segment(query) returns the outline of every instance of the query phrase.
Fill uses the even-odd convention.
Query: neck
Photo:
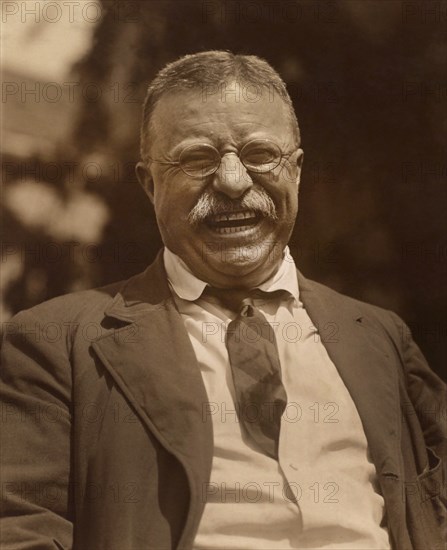
[[[247,273],[226,274],[220,273],[215,277],[208,277],[204,280],[211,286],[224,289],[239,289],[242,291],[246,291],[257,287],[264,283],[274,275],[278,270],[282,262],[282,258],[278,258],[275,262],[269,263],[267,270],[265,265],[262,270],[258,267]]]
[[[193,273],[198,277],[209,284],[211,286],[226,289],[234,289],[249,290],[257,287],[264,283],[276,273],[282,264],[285,254],[285,250],[278,250],[268,255],[263,262],[254,266],[246,265],[233,265],[231,272],[217,269],[207,270],[204,269],[202,273]]]

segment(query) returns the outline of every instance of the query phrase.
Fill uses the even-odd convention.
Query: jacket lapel
[[[345,296],[342,300],[338,294],[306,279],[298,272],[300,296],[310,317],[319,331],[322,341],[346,386],[356,406],[364,428],[372,458],[379,475],[399,477],[401,469],[399,454],[400,444],[400,425],[399,394],[397,372],[393,367],[389,348],[385,347],[383,334],[379,334],[373,324],[357,307],[353,300],[350,304]]]
[[[154,263],[142,274],[132,278],[116,297],[105,313],[107,318],[120,320],[124,326],[97,340],[93,345],[94,350],[118,386],[146,425],[164,447],[181,461],[188,475],[191,493],[191,508],[200,507],[200,490],[204,483],[209,481],[213,449],[213,436],[211,424],[203,421],[203,410],[207,402],[207,395],[193,349],[179,313],[176,309],[169,289],[160,254]],[[190,509],[190,516],[197,516],[197,510]]]
[[[343,297],[321,285],[308,281],[298,271],[298,279],[301,299],[311,319],[318,328],[320,335],[328,353],[352,397],[362,422],[372,460],[375,465],[382,494],[385,502],[387,525],[395,548],[407,548],[409,541],[405,526],[405,506],[403,496],[404,484],[402,460],[400,449],[401,433],[401,417],[397,371],[391,356],[392,351],[385,346],[384,334],[379,334],[370,319],[359,310],[355,302]]]

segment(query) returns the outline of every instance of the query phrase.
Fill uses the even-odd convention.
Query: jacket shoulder
[[[307,287],[318,295],[322,301],[333,305],[338,311],[343,312],[350,311],[360,319],[381,330],[384,330],[394,341],[402,339],[402,333],[409,333],[409,329],[403,320],[394,312],[388,309],[363,301],[354,298],[344,294],[316,281],[305,279],[301,276]]]
[[[56,297],[41,303],[28,309],[20,311],[10,319],[9,323],[25,322],[29,319],[37,319],[41,322],[73,321],[80,318],[86,318],[95,319],[104,317],[104,310],[106,306],[122,288],[126,286],[129,280],[124,280],[101,287],[79,291]]]

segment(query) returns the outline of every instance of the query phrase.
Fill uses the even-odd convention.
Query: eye
[[[220,157],[218,151],[211,146],[201,145],[192,145],[192,146],[185,148],[182,152],[179,159],[180,166],[187,174],[196,175],[203,175],[215,170],[215,168],[219,165]]]
[[[245,165],[256,170],[257,169],[272,169],[280,163],[281,155],[281,150],[275,143],[264,140],[260,140],[247,143],[243,148],[241,152],[241,157]]]

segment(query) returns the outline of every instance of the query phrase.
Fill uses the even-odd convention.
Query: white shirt
[[[295,264],[286,248],[282,264],[275,275],[257,288],[266,291],[287,290],[290,298],[258,299],[253,301],[275,330],[283,382],[289,400],[281,421],[278,461],[267,456],[245,438],[235,412],[235,396],[230,364],[225,344],[225,330],[234,314],[200,296],[207,284],[196,278],[181,259],[165,248],[164,261],[172,292],[194,349],[201,371],[209,402],[203,420],[213,424],[214,452],[210,483],[203,487],[202,496],[206,504],[194,545],[195,549],[315,549],[390,549],[387,529],[381,525],[384,514],[384,500],[377,490],[375,467],[369,458],[367,441],[355,406],[300,300]]]

